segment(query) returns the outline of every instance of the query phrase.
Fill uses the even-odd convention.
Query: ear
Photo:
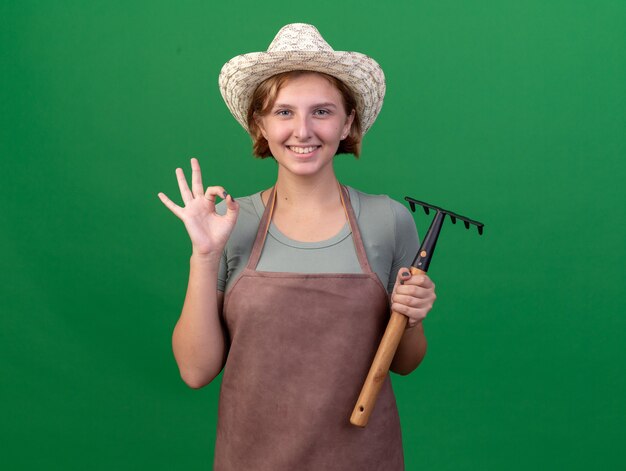
[[[261,132],[262,136],[267,140],[267,134],[265,128],[263,124],[263,119],[255,113],[253,116],[256,124]]]
[[[346,123],[345,123],[342,131],[341,138],[342,140],[346,138],[349,134],[355,117],[355,110],[353,109],[346,119]]]

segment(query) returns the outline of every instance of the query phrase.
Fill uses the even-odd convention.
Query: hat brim
[[[271,76],[288,71],[303,70],[326,73],[342,81],[353,91],[357,104],[357,111],[360,117],[362,134],[365,134],[374,122],[381,109],[385,93],[385,77],[378,63],[366,55],[356,52],[332,51],[278,51],[274,52],[258,52],[239,55],[229,61],[223,66],[219,78],[220,91],[227,106],[237,121],[248,131],[247,116],[252,96],[258,85]]]

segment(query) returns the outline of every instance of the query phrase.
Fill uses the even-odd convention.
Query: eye
[[[284,117],[290,116],[291,112],[290,110],[284,109],[279,109],[274,112],[275,116]]]
[[[314,115],[319,116],[325,116],[330,114],[330,111],[327,109],[321,108],[323,109],[317,109],[314,111]]]

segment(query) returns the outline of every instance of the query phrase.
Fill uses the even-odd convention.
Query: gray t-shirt
[[[411,214],[406,207],[385,195],[372,195],[347,187],[370,265],[388,291],[392,291],[399,268],[410,266],[419,248],[418,234]],[[335,237],[317,242],[300,242],[287,237],[271,222],[257,269],[261,271],[308,273],[361,273],[348,221]],[[218,290],[227,292],[247,264],[264,209],[260,191],[250,196],[236,198],[241,208],[236,224],[223,252],[218,275]],[[224,200],[215,207],[218,214],[225,214],[226,206]]]

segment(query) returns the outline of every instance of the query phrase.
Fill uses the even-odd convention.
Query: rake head
[[[484,224],[453,212],[412,198],[407,196],[404,200],[408,201],[411,209],[414,213],[416,210],[416,205],[420,205],[424,210],[425,214],[429,214],[431,209],[442,213],[449,216],[453,224],[456,224],[456,220],[458,219],[464,222],[466,229],[469,229],[470,225],[474,225],[477,227],[479,235],[482,235],[483,233]]]
[[[470,225],[476,225],[479,235],[483,235],[484,224],[453,212],[415,199],[407,196],[405,200],[409,202],[410,208],[414,213],[416,210],[416,205],[420,205],[428,216],[431,210],[435,211],[435,216],[431,224],[414,261],[412,265],[422,271],[426,272],[433,254],[440,231],[446,215],[449,216],[453,224],[456,224],[457,219],[463,221],[466,229],[470,229]]]

